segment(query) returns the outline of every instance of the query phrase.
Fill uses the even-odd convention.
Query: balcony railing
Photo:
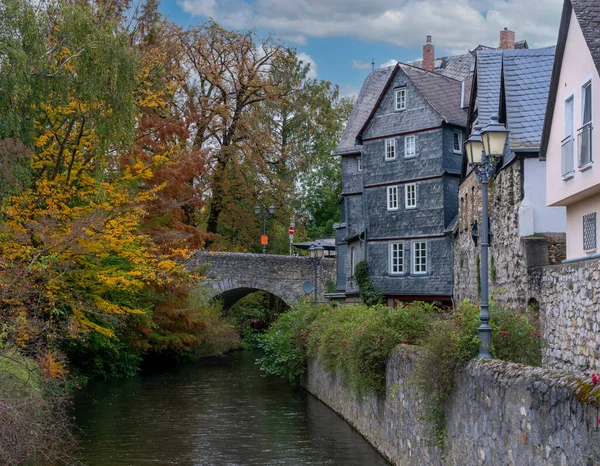
[[[593,162],[592,141],[592,123],[588,123],[578,130],[578,137],[579,159],[579,169],[587,166]]]
[[[573,137],[570,135],[561,141],[562,151],[562,174],[563,178],[567,178],[574,173],[574,144]]]

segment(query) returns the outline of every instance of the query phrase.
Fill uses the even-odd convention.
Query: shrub
[[[425,410],[425,419],[430,422],[431,438],[442,438],[445,422],[443,406],[453,387],[453,380],[455,371],[477,356],[479,347],[478,327],[480,323],[478,306],[468,301],[462,301],[455,312],[434,323],[419,355],[413,376],[413,381],[416,386]],[[490,349],[492,357],[518,363],[533,365],[541,365],[541,357],[542,341],[534,326],[525,316],[496,307],[492,301],[490,308],[490,325],[492,329],[492,344]]]
[[[23,356],[15,349],[0,348],[0,464],[12,465],[23,464],[76,464],[70,455],[76,445],[72,430],[72,419],[69,413],[68,390],[61,371],[62,363],[49,353],[40,358],[41,367],[32,358]]]
[[[383,298],[383,294],[375,292],[368,272],[368,265],[366,261],[362,260],[356,264],[354,272],[357,283],[359,287],[359,293],[361,300],[361,302],[368,306],[372,306],[381,303]]]
[[[314,306],[306,302],[301,302],[291,310],[282,314],[266,332],[259,336],[259,348],[263,350],[263,356],[257,361],[262,371],[267,375],[273,375],[286,378],[292,383],[296,383],[301,375],[306,371],[308,330],[309,326],[327,306]]]
[[[370,393],[380,394],[384,392],[386,363],[392,350],[403,342],[417,343],[423,340],[430,326],[431,314],[437,308],[421,303],[414,303],[406,306],[400,305],[395,309],[380,305],[370,307],[365,305],[339,306],[315,306],[305,303],[282,315],[272,328],[266,332],[261,341],[261,348],[266,352],[259,362],[266,373],[285,377],[293,381],[306,370],[306,362],[308,358],[317,358],[320,364],[328,371],[340,371],[345,383],[351,387],[360,395]]]

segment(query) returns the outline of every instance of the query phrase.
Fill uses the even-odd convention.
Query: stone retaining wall
[[[589,466],[600,464],[600,433],[598,427],[599,409],[576,401],[575,394],[577,380],[570,374],[497,361],[474,361],[457,375],[453,392],[446,405],[448,449],[444,452],[429,443],[425,436],[426,426],[421,419],[423,411],[408,380],[416,357],[415,348],[402,347],[393,352],[388,362],[386,378],[386,397],[367,397],[359,402],[353,393],[342,385],[339,375],[325,372],[316,361],[310,361],[304,384],[309,391],[337,412],[359,431],[377,450],[394,464],[403,465],[582,465]]]
[[[532,269],[529,273],[529,299],[539,303],[542,331],[546,344],[543,361],[543,366],[553,369],[570,371],[576,373],[588,373],[600,370],[600,259],[592,259],[573,263]]]

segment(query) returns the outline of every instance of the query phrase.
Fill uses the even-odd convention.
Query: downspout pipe
[[[364,255],[364,259],[367,264],[368,254],[367,224],[366,219],[366,202],[365,179],[365,170],[363,154],[364,155],[363,145],[356,141],[355,146],[359,153],[361,158],[361,165],[362,169],[361,172],[362,194],[362,206],[363,228]]]

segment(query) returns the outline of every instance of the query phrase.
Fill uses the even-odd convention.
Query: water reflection
[[[387,464],[362,437],[332,411],[302,389],[289,386],[285,381],[262,377],[254,363],[255,353],[239,352],[227,357],[198,364],[180,365],[167,372],[124,380],[96,383],[84,390],[76,400],[78,423],[82,430],[80,459],[87,465],[158,465],[162,464],[199,465],[355,465],[383,466]]]

